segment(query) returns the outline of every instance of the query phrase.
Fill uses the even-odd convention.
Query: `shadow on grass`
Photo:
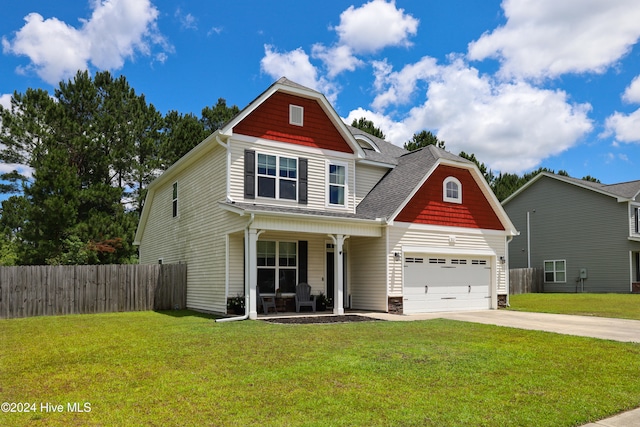
[[[222,316],[190,310],[153,310],[157,313],[177,318],[190,317],[195,317],[213,320],[221,318]]]

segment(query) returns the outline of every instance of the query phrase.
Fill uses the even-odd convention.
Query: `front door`
[[[334,248],[333,244],[327,244],[326,261],[326,295],[331,301],[335,301],[335,267]],[[343,253],[343,308],[349,308],[349,300],[347,290],[347,254],[345,250]]]

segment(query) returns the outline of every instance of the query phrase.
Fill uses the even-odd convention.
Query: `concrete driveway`
[[[446,312],[409,315],[392,315],[380,313],[368,313],[369,316],[381,319],[395,321],[425,320],[440,318],[524,329],[545,331],[563,334],[597,338],[625,342],[640,342],[640,321],[636,320],[617,319],[597,317],[525,312],[521,312],[506,310],[481,310],[483,311]]]

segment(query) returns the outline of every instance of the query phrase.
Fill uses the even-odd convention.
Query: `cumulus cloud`
[[[264,45],[265,55],[261,61],[261,70],[275,79],[277,79],[284,76],[295,82],[313,89],[325,94],[330,102],[335,102],[337,91],[334,85],[329,82],[324,78],[319,77],[317,69],[311,64],[309,56],[300,48],[287,52],[278,52],[272,45]]]
[[[10,94],[0,94],[0,105],[5,108],[9,109],[11,107],[11,103],[12,95]]]
[[[399,98],[398,93],[408,96],[418,87],[417,83],[422,80],[428,85],[425,95],[425,101],[412,109],[396,123],[391,119],[394,113],[355,111],[346,120],[352,119],[363,113],[384,131],[390,141],[400,145],[409,140],[413,134],[425,129],[435,130],[438,137],[446,142],[447,149],[455,153],[462,151],[473,153],[493,170],[520,173],[536,166],[545,158],[562,152],[577,144],[583,136],[592,130],[593,126],[588,114],[591,108],[590,104],[571,104],[566,93],[560,90],[544,90],[523,82],[506,83],[482,74],[459,58],[453,58],[450,64],[437,66],[434,59],[426,57],[416,64],[411,64],[396,73],[383,66],[385,77],[377,76],[389,87],[378,96],[386,101]]]
[[[629,103],[640,103],[640,75],[635,77],[631,83],[626,89],[623,95],[623,100]]]
[[[483,35],[476,41],[469,44],[468,55],[471,60],[483,60],[487,58],[497,58],[501,63],[500,75],[508,77],[542,78],[558,76],[567,73],[595,72],[602,73],[629,52],[640,36],[640,3],[636,0],[505,0],[502,4],[507,21],[505,25]]]
[[[90,64],[101,69],[118,69],[123,66],[125,59],[133,57],[136,52],[149,56],[152,45],[160,45],[164,51],[171,51],[171,47],[157,28],[156,22],[159,12],[148,0],[103,0],[92,2],[93,12],[89,19],[83,20],[79,29],[55,18],[44,19],[39,13],[31,13],[25,17],[25,25],[16,32],[12,40],[3,37],[2,42],[4,53],[29,57],[30,63],[26,68],[18,71],[35,71],[39,77],[51,84],[55,84],[62,80],[71,76],[78,70],[86,70]]]
[[[631,114],[627,114],[616,112],[607,118],[605,124],[605,132],[600,136],[605,137],[614,135],[616,141],[626,143],[640,143],[640,108]]]
[[[339,37],[339,44],[349,46],[357,53],[369,53],[378,51],[389,46],[410,46],[409,37],[416,34],[419,20],[405,13],[403,9],[397,9],[395,1],[373,0],[357,8],[351,6],[340,15],[340,24],[334,28]]]
[[[332,28],[338,34],[338,41],[333,47],[327,47],[321,44],[314,45],[312,52],[314,58],[322,60],[328,71],[328,77],[332,78],[344,71],[352,71],[365,64],[357,55],[374,53],[391,46],[411,46],[410,37],[416,35],[418,26],[419,20],[405,13],[403,9],[397,9],[395,1],[373,0],[357,8],[352,6],[340,14],[340,24]]]

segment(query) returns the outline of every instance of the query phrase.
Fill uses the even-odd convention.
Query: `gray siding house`
[[[509,245],[509,264],[511,268],[544,268],[544,292],[640,292],[640,181],[608,185],[590,182],[545,172],[538,175],[502,203],[511,220],[520,233]]]

